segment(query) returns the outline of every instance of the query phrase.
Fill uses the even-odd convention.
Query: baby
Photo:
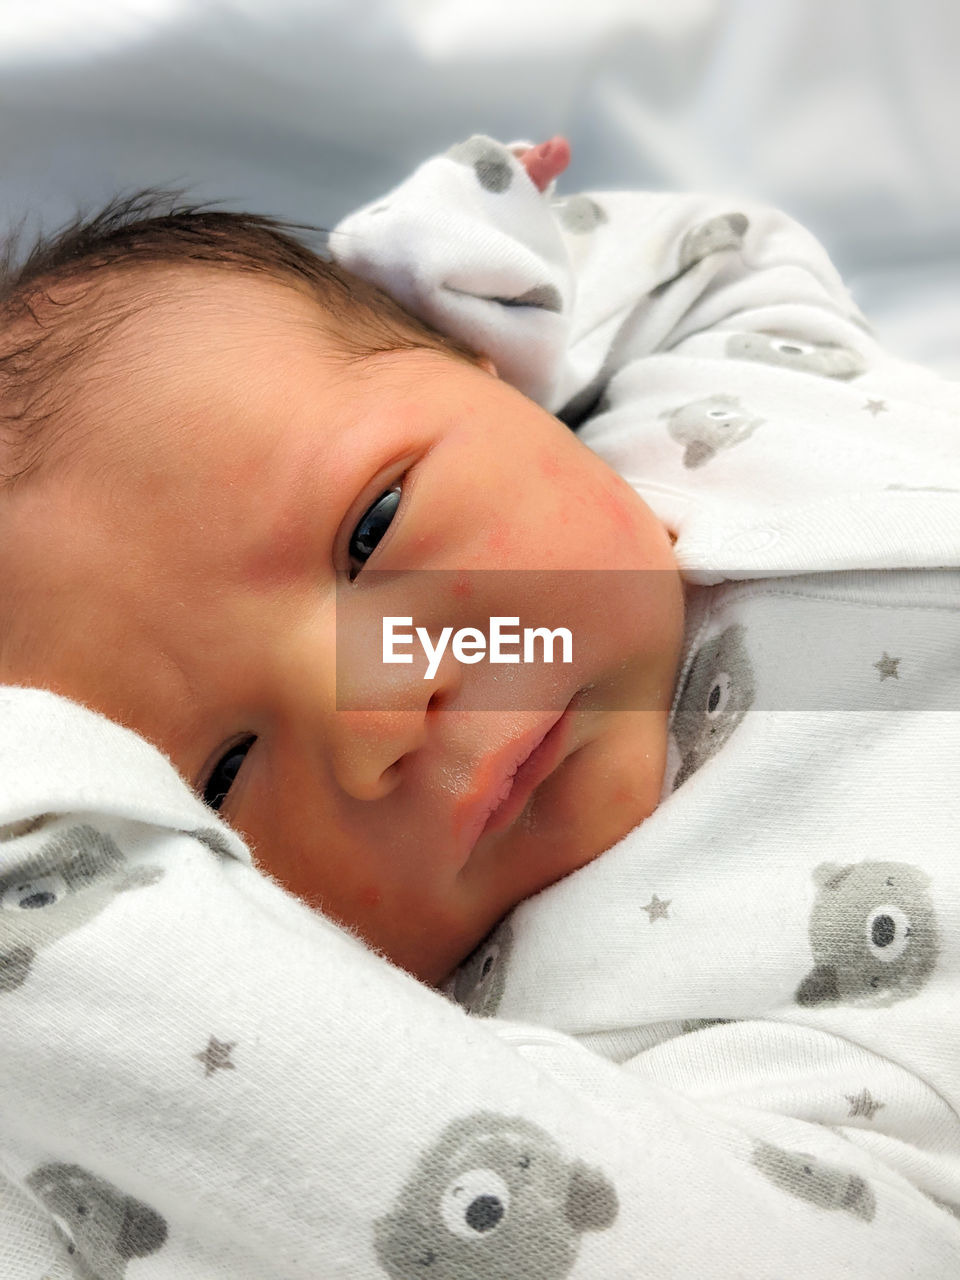
[[[12,277],[4,296],[1,680],[62,694],[134,730],[163,751],[200,800],[179,794],[116,730],[95,729],[97,779],[61,802],[44,782],[23,799],[10,782],[28,770],[9,753],[4,812],[0,976],[15,1044],[2,1098],[12,1122],[0,1134],[15,1222],[41,1239],[50,1214],[94,1273],[170,1276],[614,1277],[790,1275],[800,1255],[810,1277],[956,1274],[960,1253],[957,810],[960,493],[957,388],[882,352],[819,245],[785,216],[749,203],[651,193],[555,197],[567,144],[505,146],[477,136],[435,159],[331,233],[334,264],[320,262],[264,218],[188,212],[156,220],[135,204],[75,230]],[[380,658],[385,619],[428,636],[484,633],[493,620],[571,632],[572,660],[499,666],[448,644],[431,680],[423,651],[409,664]],[[30,723],[14,689],[4,724]],[[55,927],[56,912],[82,908],[83,924]],[[58,1012],[54,1031],[37,1010],[44,996]],[[263,874],[251,879],[239,831]]]
[[[493,365],[403,313],[387,298],[293,244],[264,220],[206,214],[132,221],[127,210],[68,236],[8,284],[4,387],[7,484],[0,503],[3,591],[0,682],[45,687],[88,705],[151,740],[250,844],[260,867],[427,983],[440,981],[511,907],[610,847],[655,808],[664,772],[668,714],[682,634],[682,593],[666,530],[632,489],[555,418],[498,378]],[[504,697],[497,665],[462,665],[449,654],[429,683],[421,667],[382,663],[357,642],[371,619],[406,614],[416,578],[418,623],[434,630],[520,613],[541,623],[558,609],[577,642],[568,665],[523,664]],[[512,810],[494,809],[515,774]]]

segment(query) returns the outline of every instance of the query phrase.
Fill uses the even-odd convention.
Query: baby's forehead
[[[128,313],[129,323],[122,325],[123,335],[133,340],[181,333],[186,325],[199,325],[209,336],[228,335],[238,327],[252,323],[264,330],[272,324],[303,326],[315,333],[323,329],[326,312],[307,286],[293,279],[283,280],[263,272],[200,264],[191,265],[177,264],[132,269],[129,273],[119,273],[107,284],[114,296],[103,300]]]
[[[322,307],[306,288],[252,271],[232,271],[200,264],[194,267],[175,266],[118,274],[98,301],[102,311],[87,358],[80,357],[76,373],[80,409],[101,407],[105,399],[120,397],[125,402],[136,389],[176,396],[179,387],[204,372],[211,380],[218,369],[295,354],[300,348],[314,356],[334,347]]]
[[[32,469],[70,471],[89,459],[88,475],[122,476],[129,460],[142,469],[145,450],[159,429],[185,443],[191,432],[224,415],[228,406],[242,419],[244,388],[254,389],[259,404],[288,402],[297,386],[310,386],[319,412],[326,400],[352,398],[355,386],[366,379],[368,360],[420,348],[450,360],[455,354],[435,334],[417,331],[415,321],[401,313],[344,305],[334,310],[308,279],[230,263],[176,262],[113,264],[50,287],[49,296],[56,332],[31,374],[53,410],[38,422],[29,460]]]
[[[145,451],[171,431],[180,439],[199,428],[216,404],[236,395],[242,380],[291,378],[307,359],[313,361],[333,344],[324,329],[322,309],[306,290],[261,273],[180,264],[112,272],[91,282],[49,287],[49,305],[56,325],[23,390],[42,411],[30,424],[27,451],[8,445],[0,461],[14,473],[28,459],[32,485],[58,475],[86,486],[127,474],[131,467],[142,469]]]

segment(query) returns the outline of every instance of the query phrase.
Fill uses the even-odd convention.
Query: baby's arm
[[[803,1117],[812,1083],[774,1055],[751,1058],[754,1092],[687,1097],[633,1068],[603,1061],[561,1034],[495,1019],[475,1019],[380,959],[254,870],[239,840],[194,798],[157,751],[95,715],[38,690],[3,690],[0,696],[0,996],[4,1027],[0,1060],[0,1266],[15,1279],[82,1262],[92,1274],[180,1280],[358,1280],[536,1275],[543,1280],[658,1280],[665,1276],[791,1276],[799,1261],[808,1280],[900,1280],[905,1275],[946,1278],[960,1269],[960,1206],[921,1192],[882,1159]],[[944,1152],[954,1143],[956,1121],[941,1101],[890,1063],[875,1068],[897,1074],[902,1107],[919,1107]],[[825,1078],[842,1069],[847,1046],[823,1035],[819,1058]]]
[[[380,285],[415,313],[492,359],[505,379],[576,426],[595,405],[615,374],[636,358],[662,352],[714,355],[757,362],[767,341],[798,342],[803,350],[779,352],[799,368],[821,365],[836,377],[851,377],[863,372],[880,354],[839,275],[815,237],[784,214],[766,206],[708,196],[645,192],[612,192],[554,198],[552,179],[566,167],[570,148],[561,137],[523,151],[478,135],[423,164],[394,191],[345,218],[331,235],[330,249],[341,264]]]

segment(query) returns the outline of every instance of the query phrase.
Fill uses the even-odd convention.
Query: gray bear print
[[[395,1209],[375,1224],[375,1250],[382,1267],[393,1280],[424,1276],[434,1280],[495,1280],[517,1276],[528,1280],[563,1280],[574,1266],[582,1232],[608,1230],[619,1213],[616,1191],[607,1176],[577,1160],[567,1160],[553,1137],[528,1120],[491,1113],[477,1113],[452,1122],[422,1156],[400,1194]]]
[[[56,833],[32,857],[0,876],[0,992],[13,990],[24,983],[37,951],[92,920],[117,893],[155,883],[164,874],[160,867],[131,867],[111,837],[87,825],[78,825]]]
[[[454,975],[451,993],[453,1000],[475,1016],[493,1016],[497,1011],[505,989],[506,969],[513,943],[512,929],[507,921],[503,921],[489,934],[467,958]]]
[[[219,831],[213,828],[201,828],[199,829],[184,829],[181,833],[195,839],[219,857],[232,859],[233,855],[230,845],[225,836]]]
[[[76,1277],[92,1276],[99,1280],[123,1280],[128,1261],[154,1253],[162,1247],[167,1237],[167,1225],[163,1218],[149,1207],[77,1165],[53,1163],[40,1166],[26,1180],[26,1184],[54,1217],[60,1237],[74,1262]]]
[[[483,135],[475,135],[465,141],[455,145],[446,152],[447,157],[474,169],[477,180],[483,189],[494,194],[498,194],[508,190],[512,183],[516,161],[507,148]]]
[[[738,397],[722,394],[710,396],[661,413],[659,418],[667,420],[669,435],[685,447],[683,462],[687,468],[696,468],[713,458],[719,450],[729,448],[748,438],[765,419],[753,417],[742,407]]]
[[[716,1025],[724,1025],[730,1023],[733,1019],[714,1018],[712,1019],[685,1019],[680,1021],[680,1034],[687,1034]]]
[[[553,203],[553,206],[562,225],[573,234],[586,234],[608,221],[607,214],[597,202],[587,195],[577,194]]]
[[[497,297],[488,299],[509,307],[515,307],[528,306],[549,312],[560,313],[563,309],[563,301],[558,289],[550,284],[544,284],[531,288],[521,295],[514,297]]]
[[[684,273],[703,259],[721,250],[741,247],[750,222],[742,212],[732,212],[714,217],[688,230],[682,240],[679,253],[679,274]]]
[[[734,624],[704,643],[695,655],[677,702],[671,727],[683,760],[671,785],[674,791],[723,746],[740,723],[753,702],[755,691],[752,667],[743,641],[744,629],[741,624]]]
[[[732,334],[726,344],[726,355],[731,358],[757,361],[837,379],[851,379],[865,372],[866,363],[857,351],[837,344],[806,342],[787,335],[759,332]]]
[[[939,941],[934,909],[927,889],[929,877],[913,865],[896,862],[866,861],[854,865],[821,864],[812,872],[818,890],[809,921],[809,934],[815,965],[797,989],[796,1002],[803,1006],[840,1003],[882,1008],[917,994],[934,970],[939,953]]]
[[[755,1147],[752,1162],[761,1172],[784,1191],[826,1210],[841,1210],[869,1222],[874,1218],[876,1209],[875,1197],[867,1182],[860,1176],[807,1153],[788,1151],[760,1141]]]

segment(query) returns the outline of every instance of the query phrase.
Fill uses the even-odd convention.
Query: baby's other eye
[[[382,539],[394,516],[399,505],[401,494],[401,484],[396,484],[384,493],[368,508],[354,530],[348,548],[350,581],[354,579]]]
[[[203,800],[210,808],[219,811],[229,792],[246,757],[256,738],[250,737],[230,747],[215,765],[204,787]]]

